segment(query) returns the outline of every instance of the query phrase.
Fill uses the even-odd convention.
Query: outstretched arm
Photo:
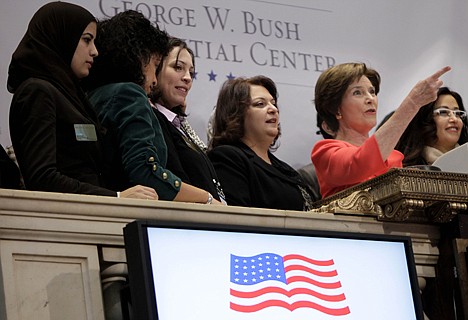
[[[401,136],[408,125],[421,107],[437,99],[437,93],[439,88],[443,85],[443,81],[439,79],[444,74],[451,70],[451,67],[446,66],[427,78],[418,82],[412,89],[387,122],[375,132],[375,137],[380,150],[381,155],[384,160],[387,159],[390,154],[394,149]]]

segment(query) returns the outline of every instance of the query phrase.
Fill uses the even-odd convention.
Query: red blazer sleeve
[[[329,196],[339,191],[377,176],[386,172],[393,167],[402,167],[403,155],[398,151],[394,150],[386,160],[382,159],[375,136],[372,136],[360,146],[356,146],[343,141],[330,139],[322,140],[316,143],[312,151],[311,158],[316,170],[321,192],[323,197]]]

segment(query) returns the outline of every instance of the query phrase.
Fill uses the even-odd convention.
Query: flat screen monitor
[[[181,319],[210,320],[240,320],[369,319],[390,320],[423,319],[423,315],[410,237],[370,234],[290,229],[151,221],[135,221],[124,227],[124,234],[130,284],[132,319],[177,320]]]

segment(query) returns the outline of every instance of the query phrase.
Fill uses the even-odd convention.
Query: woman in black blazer
[[[168,154],[167,168],[185,183],[191,185],[208,194],[208,201],[218,204],[225,203],[224,195],[215,170],[206,153],[207,147],[188,124],[186,112],[186,98],[192,86],[192,81],[195,71],[194,53],[183,40],[172,37],[169,41],[169,52],[160,65],[157,73],[158,82],[157,87],[152,97],[154,113],[158,119],[167,148]]]
[[[96,35],[96,20],[90,12],[80,6],[64,2],[51,2],[40,8],[33,17],[23,38],[14,53],[9,67],[8,90],[14,94],[10,109],[10,135],[25,184],[26,189],[31,190],[151,199],[157,199],[157,193],[151,188],[136,186],[120,192],[107,189],[101,179],[104,168],[101,158],[100,140],[102,129],[81,87],[80,80],[87,76],[95,58],[98,54],[94,42]]]
[[[275,157],[272,153],[275,143],[280,135],[279,113],[277,103],[277,90],[273,80],[263,76],[258,76],[251,78],[240,78],[226,81],[220,91],[216,107],[213,130],[213,137],[211,141],[209,155],[223,186],[227,202],[231,205],[291,210],[307,210],[311,208],[312,200],[310,191],[297,172],[287,164]]]

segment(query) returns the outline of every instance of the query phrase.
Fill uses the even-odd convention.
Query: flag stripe
[[[305,282],[316,286],[321,288],[328,289],[336,289],[341,288],[341,283],[340,281],[328,283],[316,281],[316,280],[301,276],[292,276],[294,277],[289,277],[287,280],[289,285],[290,284],[294,282]]]
[[[317,276],[324,277],[332,277],[337,276],[337,274],[336,270],[328,271],[320,271],[309,268],[305,266],[299,265],[289,265],[284,268],[285,272],[291,271],[295,271],[299,270],[301,271],[305,271],[309,273],[313,274]]]
[[[325,301],[334,302],[344,301],[346,299],[344,294],[332,295],[326,295],[309,289],[303,288],[297,288],[290,290],[286,290],[282,288],[276,287],[267,287],[259,290],[254,291],[250,292],[245,292],[239,291],[232,289],[230,291],[231,296],[239,298],[255,298],[265,294],[272,293],[278,293],[286,296],[290,298],[295,295],[304,294],[312,296],[320,299]]]
[[[319,266],[330,266],[334,265],[334,263],[333,259],[327,260],[317,260],[311,259],[307,257],[301,255],[295,254],[289,254],[291,255],[286,255],[282,258],[284,262],[295,259],[305,261],[312,264]]]
[[[243,306],[230,302],[230,308],[235,311],[249,313],[258,311],[266,308],[275,306],[284,308],[292,311],[299,308],[312,308],[317,310],[323,313],[334,316],[341,316],[346,315],[350,313],[349,307],[346,307],[335,309],[325,307],[309,301],[300,301],[290,304],[281,300],[269,300],[258,304],[247,306]]]

